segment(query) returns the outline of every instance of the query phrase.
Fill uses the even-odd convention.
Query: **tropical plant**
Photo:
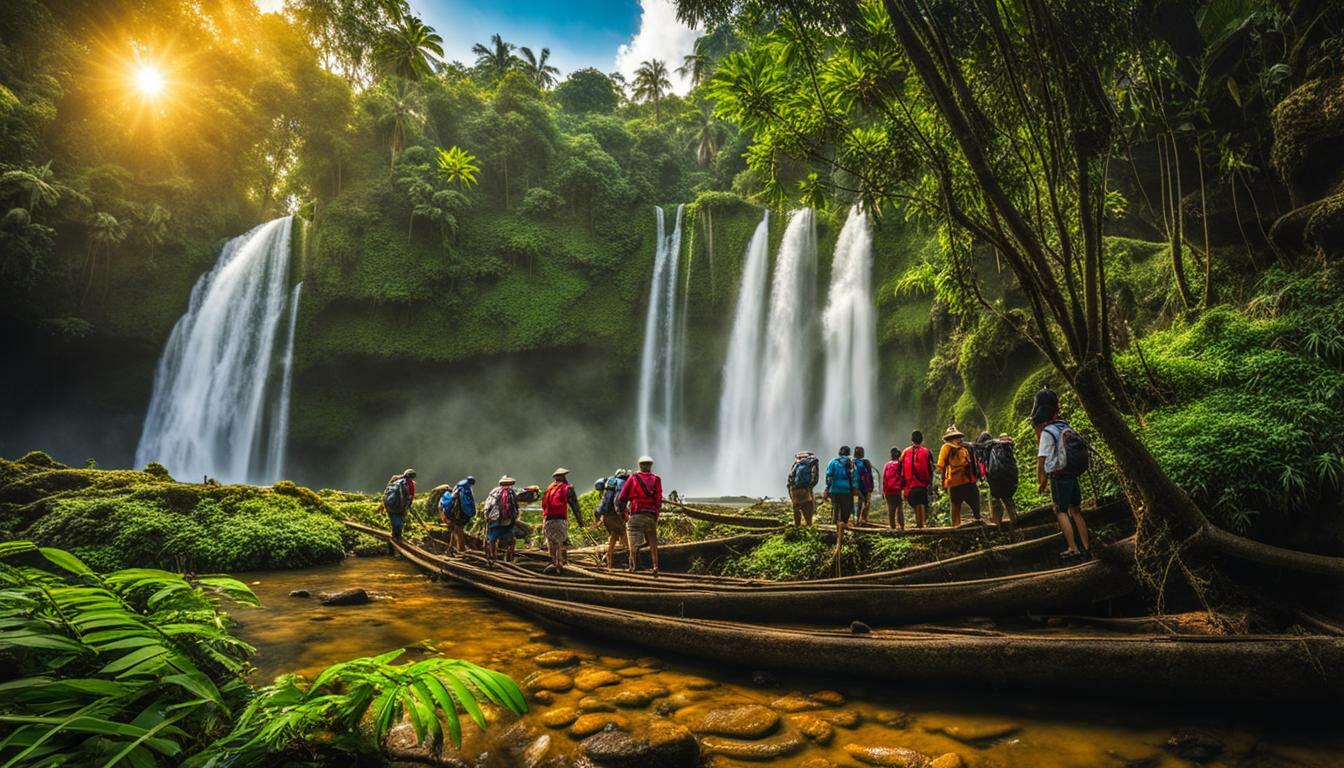
[[[517,48],[514,44],[504,41],[500,35],[497,33],[491,36],[489,46],[479,43],[473,45],[471,52],[477,56],[475,64],[476,68],[496,79],[501,78],[521,60],[512,52]]]
[[[110,259],[112,249],[126,238],[126,228],[115,216],[106,212],[96,212],[88,224],[88,245],[86,265],[86,280],[83,297],[86,300],[93,281],[100,252],[105,256],[104,261]],[[105,282],[110,279],[109,267],[104,265]]]
[[[441,36],[415,16],[405,13],[397,26],[389,30],[380,38],[375,50],[376,60],[384,73],[413,81],[421,80],[434,73],[437,60],[441,61],[444,55]]]
[[[653,103],[655,110],[655,123],[661,123],[660,103],[662,98],[671,88],[671,84],[666,66],[662,61],[654,59],[642,62],[637,69],[633,81],[633,94],[636,99]]]
[[[447,149],[440,147],[436,148],[437,166],[440,172],[449,182],[458,184],[464,188],[469,188],[475,185],[477,180],[476,176],[480,169],[476,162],[476,157],[455,145]]]
[[[548,63],[551,50],[547,47],[542,48],[539,56],[535,55],[531,49],[525,46],[518,49],[522,55],[518,66],[537,87],[544,90],[555,84],[559,72],[558,68]]]
[[[396,79],[389,88],[384,88],[374,103],[379,112],[378,119],[388,132],[390,165],[395,165],[398,154],[404,146],[413,125],[423,120],[422,107],[420,95],[412,84],[402,79]]]
[[[721,142],[726,132],[726,126],[714,116],[712,104],[705,104],[697,111],[694,126],[694,133],[690,142],[691,146],[694,150],[697,161],[701,166],[709,165],[718,154]]]
[[[42,165],[8,170],[0,175],[0,195],[6,198],[13,198],[17,204],[30,212],[35,212],[41,207],[52,207],[61,199],[60,190],[53,180],[50,160]]]

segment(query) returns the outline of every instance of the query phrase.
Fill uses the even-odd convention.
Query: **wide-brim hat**
[[[643,455],[638,458],[637,464],[653,464],[653,458],[647,455]]]
[[[795,459],[798,460],[804,459],[815,455],[812,451],[804,450],[796,453],[795,455]]]
[[[507,475],[503,475],[498,481],[499,485],[511,485],[516,483],[515,479]]]
[[[946,441],[955,438],[964,438],[964,433],[957,429],[955,425],[950,425],[942,437]]]
[[[553,477],[567,475],[571,472],[567,468],[557,467],[552,474]]]
[[[1011,444],[1015,442],[1013,439],[1008,433],[1003,433],[998,436],[998,440]]]
[[[417,475],[416,471],[412,468],[407,468],[402,474],[403,477],[409,476],[410,477],[414,477]]]

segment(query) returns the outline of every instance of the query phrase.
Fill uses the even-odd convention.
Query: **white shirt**
[[[1061,432],[1067,425],[1062,421],[1054,421],[1044,427],[1041,432],[1038,447],[1037,457],[1045,457],[1044,470],[1048,475],[1065,468],[1066,464],[1066,454]]]

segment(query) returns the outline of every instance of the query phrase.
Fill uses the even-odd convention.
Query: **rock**
[[[858,635],[871,633],[871,627],[865,623],[860,621],[852,621],[850,627],[851,634]]]
[[[687,690],[700,691],[712,689],[719,684],[715,681],[692,675],[686,675],[664,671],[658,674],[656,681],[675,691]]]
[[[706,707],[702,706],[688,709],[680,713],[678,719],[698,734],[710,734],[737,738],[758,739],[766,736],[775,731],[780,721],[780,716],[772,710],[758,704],[742,704],[726,706]]]
[[[561,693],[571,690],[574,686],[574,681],[568,674],[557,672],[549,672],[530,676],[524,680],[528,690],[535,691],[546,690]]]
[[[844,748],[847,753],[856,760],[867,765],[880,766],[892,766],[898,768],[930,768],[932,760],[927,756],[914,750],[900,747],[866,746],[855,744],[847,744]]]
[[[676,711],[692,705],[705,698],[705,693],[698,691],[679,690],[671,694],[666,698],[659,701],[659,705],[671,711]]]
[[[600,687],[611,685],[621,682],[623,678],[607,669],[594,668],[580,672],[574,678],[574,687],[586,692],[594,690]]]
[[[539,718],[540,722],[547,727],[556,728],[567,727],[577,720],[580,714],[578,710],[572,707],[557,707],[546,711],[541,714]]]
[[[318,616],[314,616],[309,619],[311,621],[321,622],[330,621],[334,619],[334,617],[330,615],[320,615]]]
[[[662,719],[655,719],[650,721],[647,739],[652,752],[651,765],[670,768],[696,765],[699,757],[699,745],[692,733],[681,725]]]
[[[599,765],[623,768],[627,766],[633,768],[648,765],[651,749],[647,741],[639,740],[622,731],[613,730],[601,732],[584,739],[579,746],[582,753]]]
[[[598,656],[597,660],[600,665],[614,669],[628,666],[632,663],[630,659],[608,656]]]
[[[699,763],[699,748],[692,734],[683,727],[661,720],[650,721],[646,734],[639,736],[618,730],[606,730],[584,739],[580,745],[580,751],[597,765],[613,768],[691,768]]]
[[[814,757],[806,759],[800,763],[798,768],[838,768],[837,764],[827,759],[818,757]]]
[[[386,756],[395,760],[440,766],[440,768],[471,768],[471,765],[460,752],[449,743],[444,743],[436,755],[428,745],[418,744],[413,726],[408,722],[403,721],[389,730],[384,746]]]
[[[1165,742],[1164,747],[1167,751],[1183,759],[1193,762],[1206,762],[1212,760],[1222,753],[1224,746],[1220,740],[1210,733],[1196,729],[1182,729],[1177,731]]]
[[[578,701],[578,709],[582,712],[586,713],[597,712],[610,712],[615,711],[615,706],[608,702],[604,701],[592,696],[585,696]]]
[[[645,676],[656,673],[658,670],[645,667],[634,666],[619,669],[615,672],[622,677],[631,678],[636,678]]]
[[[552,692],[545,690],[536,690],[538,691],[533,691],[528,694],[529,698],[538,703],[545,704],[550,704],[554,703],[555,698]]]
[[[793,713],[822,709],[823,705],[798,692],[792,692],[776,700],[769,705],[778,711]]]
[[[1014,735],[1020,730],[1020,726],[1009,722],[975,721],[924,728],[926,732],[943,735],[978,749],[984,749],[996,742]]]
[[[751,672],[751,679],[753,684],[758,686],[767,687],[776,686],[780,685],[780,678],[773,672],[761,670]]]
[[[800,733],[788,728],[766,739],[755,741],[745,741],[715,736],[706,736],[701,739],[702,749],[709,753],[744,760],[769,760],[782,756],[792,754],[804,748],[807,743]]]
[[[541,765],[551,745],[551,737],[543,733],[524,749],[519,757],[519,764],[524,768],[536,768]]]
[[[611,713],[592,713],[580,716],[572,724],[569,729],[570,735],[581,740],[604,729],[629,730],[629,720],[622,715]]]
[[[830,690],[821,690],[808,695],[809,698],[815,701],[831,707],[836,707],[843,706],[846,702],[846,697],[842,694],[836,691]]]
[[[553,650],[539,654],[533,658],[534,662],[539,666],[545,668],[562,668],[572,666],[578,663],[577,655],[571,651],[563,650]]]
[[[298,598],[307,598],[311,597],[311,592],[306,589],[296,589],[289,592],[289,597]]]
[[[808,714],[790,715],[790,722],[805,736],[814,742],[824,745],[829,743],[833,739],[835,732],[834,727],[826,721],[818,717]]]
[[[331,606],[343,606],[367,604],[371,599],[366,590],[362,588],[353,588],[320,595],[321,604]]]
[[[857,726],[860,720],[859,716],[856,712],[845,710],[838,710],[830,712],[817,712],[816,716],[836,726],[846,728],[853,728]]]
[[[950,752],[939,756],[932,761],[929,768],[966,768],[965,762],[960,754]]]
[[[647,667],[657,669],[662,669],[666,666],[664,662],[656,657],[646,656],[635,660],[635,665],[642,667]]]
[[[646,707],[656,699],[668,696],[670,692],[667,688],[658,685],[641,683],[627,686],[618,690],[605,692],[601,698],[620,707],[627,708],[639,708]]]

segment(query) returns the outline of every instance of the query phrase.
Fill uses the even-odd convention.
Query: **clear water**
[[[831,454],[841,445],[864,445],[877,456],[874,440],[878,431],[876,386],[877,376],[876,314],[872,293],[872,229],[868,214],[856,204],[851,210],[837,240],[834,253],[829,291],[822,319],[825,364],[820,433],[824,446],[819,455]]]
[[[672,457],[674,422],[680,407],[680,391],[679,371],[684,354],[678,316],[677,287],[684,206],[677,205],[674,228],[670,234],[665,233],[664,213],[661,207],[655,207],[657,227],[655,259],[648,296],[637,400],[636,431],[636,450],[666,462]]]
[[[724,365],[718,414],[717,465],[717,488],[740,488],[761,473],[754,470],[758,465],[759,389],[761,385],[762,344],[767,294],[767,275],[769,264],[769,212],[765,211],[744,254],[741,282]]]

